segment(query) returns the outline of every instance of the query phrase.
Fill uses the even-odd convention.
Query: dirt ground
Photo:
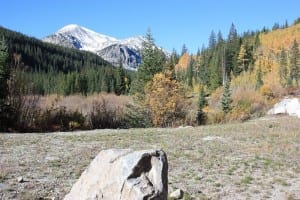
[[[151,149],[162,149],[168,154],[169,170],[169,192],[181,187],[186,192],[185,199],[300,199],[300,119],[285,116],[261,118],[243,123],[194,127],[115,130],[102,130],[52,133],[0,134],[0,199],[62,199],[68,192],[73,184],[95,156],[103,149],[112,148]]]

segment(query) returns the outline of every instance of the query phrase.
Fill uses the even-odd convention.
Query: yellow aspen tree
[[[237,60],[238,64],[238,66],[240,69],[240,71],[246,71],[246,67],[245,65],[248,60],[246,57],[246,50],[245,45],[241,45]]]
[[[179,92],[179,84],[176,80],[172,80],[168,74],[169,73],[159,73],[154,75],[153,79],[149,82],[145,88],[146,98],[146,102],[149,107],[151,111],[152,116],[152,122],[154,126],[159,127],[163,127],[175,125],[174,124],[176,120],[176,116],[181,112],[179,107],[179,103],[181,99]]]

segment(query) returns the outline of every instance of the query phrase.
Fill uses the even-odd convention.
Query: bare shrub
[[[266,97],[262,95],[259,91],[255,90],[254,86],[249,85],[248,87],[236,87],[232,90],[233,108],[233,109],[228,117],[230,121],[234,121],[235,120],[240,121],[244,121],[248,119],[252,116],[260,116],[264,111],[267,105],[267,101]]]
[[[212,93],[210,98],[208,100],[210,101],[208,102],[211,108],[216,108],[220,106],[220,102],[222,95],[224,91],[224,88],[222,87],[220,87],[216,89],[214,93]]]
[[[77,129],[85,129],[85,118],[80,111],[68,111],[65,107],[61,107],[55,108],[51,107],[42,112],[41,113],[37,121],[36,122],[37,129],[40,131],[67,131]]]
[[[110,128],[120,128],[125,126],[124,117],[124,108],[126,104],[132,101],[130,97],[126,96],[117,96],[113,94],[95,94],[88,96],[77,95],[65,96],[67,97],[55,95],[44,96],[40,98],[39,105],[41,112],[38,123],[40,130],[54,131],[67,130],[81,129]]]
[[[92,109],[88,116],[89,125],[91,129],[95,129],[100,128],[98,129],[109,128],[121,128],[125,126],[124,124],[123,107],[110,104],[106,99],[102,98],[100,100],[94,101],[92,105]]]
[[[225,123],[225,113],[219,110],[220,111],[216,111],[207,113],[207,124],[218,124]]]

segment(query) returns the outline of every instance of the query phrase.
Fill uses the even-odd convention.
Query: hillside
[[[280,59],[279,55],[282,49],[283,49],[287,52],[290,50],[295,39],[298,43],[300,40],[300,25],[299,23],[283,29],[272,30],[266,33],[262,33],[259,35],[260,41],[260,45],[256,52],[257,59],[256,62],[256,68],[260,65],[263,72],[268,73],[273,72],[272,76],[278,80],[279,80],[279,73]]]
[[[260,36],[260,44],[264,51],[268,52],[279,53],[281,49],[281,48],[288,49],[290,48],[293,41],[295,40],[300,41],[300,23],[299,23],[286,28],[274,30],[267,33],[261,33]]]
[[[1,38],[4,37],[8,50],[9,57],[8,59],[10,67],[15,76],[20,78],[23,86],[30,87],[26,93],[40,94],[42,95],[51,94],[59,94],[68,95],[76,93],[89,94],[96,92],[115,92],[116,88],[116,81],[118,78],[118,69],[96,54],[86,51],[82,51],[77,49],[64,47],[44,42],[35,38],[26,36],[26,35],[0,27],[0,34]],[[124,70],[126,74],[126,79],[129,80],[132,73]]]
[[[15,199],[62,199],[69,191],[72,185],[100,150],[110,148],[131,148],[135,150],[146,149],[162,149],[167,153],[169,166],[169,193],[180,187],[189,194],[190,198],[186,195],[186,199],[275,199],[297,199],[300,195],[300,173],[299,148],[300,142],[299,119],[281,116],[277,118],[264,118],[243,123],[210,126],[157,129],[102,130],[62,133],[28,134],[0,134],[0,196],[2,200]],[[22,177],[25,182],[18,182],[17,177]]]
[[[49,44],[35,38],[26,36],[26,35],[0,27],[0,33],[1,37],[3,36],[6,41],[8,48],[9,53],[12,67],[21,61],[25,67],[32,71],[47,71],[62,72],[66,73],[71,71],[80,70],[84,68],[91,67],[112,67],[108,62],[104,61],[101,57],[89,52],[85,52],[74,49],[66,48],[57,45]]]

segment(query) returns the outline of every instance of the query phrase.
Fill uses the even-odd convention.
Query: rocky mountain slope
[[[92,52],[97,54],[103,57],[107,61],[117,66],[119,63],[120,59],[122,59],[123,65],[126,69],[136,70],[141,61],[141,51],[142,45],[144,38],[140,36],[123,39],[122,40],[95,32],[78,25],[72,24],[64,27],[59,30],[53,34],[48,36],[43,39],[44,42],[54,43],[62,46],[84,50]]]

